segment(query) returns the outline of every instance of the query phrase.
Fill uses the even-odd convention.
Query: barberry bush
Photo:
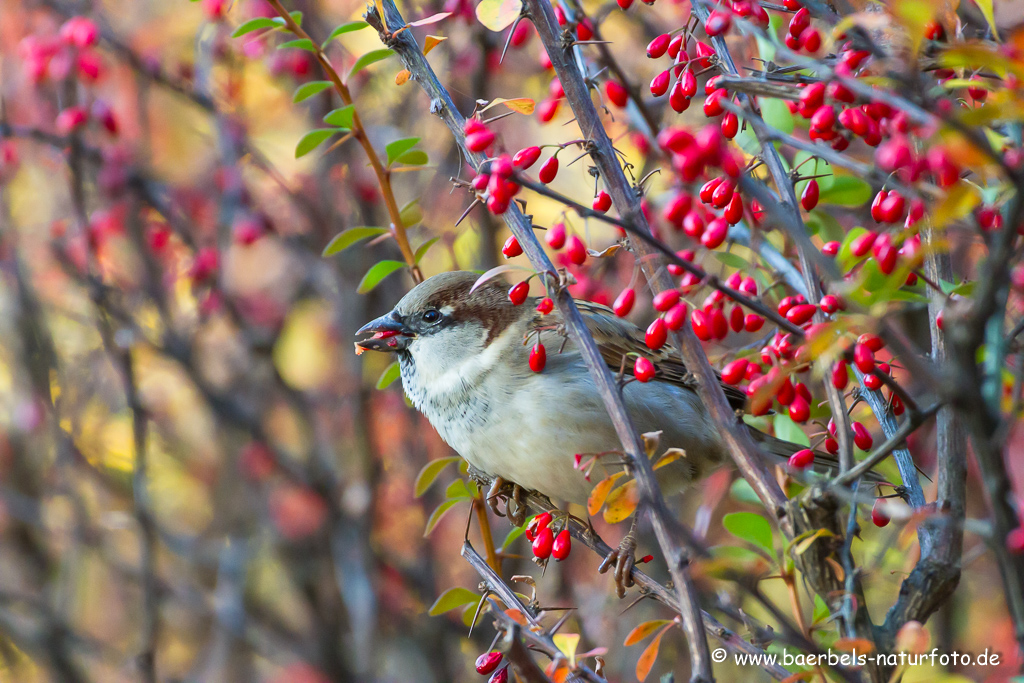
[[[1010,679],[1024,663],[1024,547],[1020,420],[1024,403],[1024,204],[1024,33],[1015,3],[836,0],[651,0],[446,0],[396,6],[393,0],[135,0],[130,3],[9,0],[0,7],[0,550],[0,681],[435,681],[826,680],[849,681]],[[591,367],[611,416],[624,414],[618,385],[655,381],[666,353],[682,360],[729,449],[733,464],[666,502],[651,472],[687,454],[659,449],[657,436],[620,429],[621,451],[576,454],[576,468],[594,487],[586,506],[563,510],[528,492],[526,522],[514,527],[489,508],[487,475],[469,470],[401,398],[396,363],[352,353],[353,333],[426,276],[458,268],[509,281],[509,300],[561,318],[560,331],[578,346],[593,345],[573,299],[602,304],[645,329],[646,350],[623,356],[618,374]],[[637,565],[624,601],[598,569],[634,515],[643,517]],[[739,420],[804,448],[771,470]],[[543,373],[559,350],[530,339],[529,371]],[[721,385],[746,392],[739,417]],[[817,451],[837,462],[828,472],[811,468]],[[971,658],[907,660],[932,650]],[[854,663],[812,655],[871,655]],[[606,477],[608,458],[628,466]]]

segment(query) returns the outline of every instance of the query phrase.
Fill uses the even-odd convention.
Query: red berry
[[[539,159],[541,152],[541,148],[537,146],[531,146],[521,150],[514,155],[512,162],[515,168],[522,170],[528,169]]]
[[[814,453],[809,449],[802,449],[792,454],[788,461],[788,466],[794,470],[803,470],[811,466],[814,461]]]
[[[80,107],[68,107],[60,112],[57,116],[55,123],[57,132],[62,135],[67,135],[83,126],[86,122],[88,118],[86,111]]]
[[[750,313],[745,316],[744,329],[748,332],[757,332],[764,326],[764,318],[758,314]]]
[[[485,128],[476,132],[467,134],[465,140],[465,146],[469,151],[477,153],[484,152],[493,143],[495,138],[494,133]]]
[[[851,253],[858,258],[862,257],[868,254],[878,236],[874,231],[868,231],[856,237],[850,244]]]
[[[677,113],[681,113],[687,110],[691,103],[690,98],[684,94],[684,89],[681,82],[677,81],[672,87],[669,96],[669,106]]]
[[[871,514],[871,518],[874,525],[880,528],[887,526],[890,522],[890,517],[883,511],[884,502],[884,498],[877,498],[872,508]]]
[[[937,313],[935,322],[937,327],[940,331],[944,331],[944,309]]]
[[[505,258],[512,258],[516,256],[521,255],[523,251],[517,239],[514,235],[511,235],[504,244],[501,251]]]
[[[1019,554],[1024,553],[1024,528],[1018,527],[1009,532],[1006,538],[1006,546],[1009,551],[1014,554]]]
[[[748,360],[741,358],[728,363],[722,370],[722,379],[726,384],[733,385],[739,384],[744,378],[746,371],[750,364]]]
[[[732,330],[737,333],[743,331],[745,322],[743,310],[741,306],[737,305],[732,308],[729,317],[729,325]]]
[[[696,336],[703,341],[709,341],[714,337],[710,326],[710,321],[703,311],[699,310],[694,310],[691,314],[691,325]]]
[[[509,675],[508,672],[508,668],[507,666],[497,671],[488,679],[488,683],[507,683]]]
[[[807,53],[815,53],[821,48],[821,36],[818,30],[812,28],[808,28],[801,32],[799,39],[800,48]]]
[[[674,289],[669,289],[658,293],[653,300],[653,306],[657,312],[665,312],[672,308],[679,302],[680,296],[679,291]]]
[[[788,31],[791,36],[798,37],[810,24],[810,12],[805,8],[800,8],[791,18],[788,27]]]
[[[715,10],[710,13],[704,25],[706,34],[710,37],[716,36],[728,31],[731,26],[732,16],[730,12],[719,10]]]
[[[634,366],[634,375],[639,382],[646,383],[655,377],[655,367],[652,361],[647,358],[642,356],[638,356],[635,361]]]
[[[692,98],[696,94],[697,88],[697,83],[696,78],[692,70],[687,69],[682,75],[679,81],[681,85],[683,95],[688,98]]]
[[[585,261],[587,257],[587,252],[586,247],[581,238],[574,234],[569,238],[568,243],[567,254],[571,263],[575,265],[582,265]]]
[[[551,553],[554,539],[554,535],[549,526],[544,525],[538,528],[536,535],[532,543],[532,551],[536,558],[543,559],[547,559]]]
[[[659,58],[665,54],[671,41],[672,37],[668,34],[662,34],[652,40],[647,47],[647,56],[650,58]]]
[[[563,529],[555,538],[552,550],[552,555],[556,561],[561,561],[567,558],[571,550],[571,538],[568,529]]]
[[[685,322],[689,312],[689,308],[687,302],[681,302],[669,310],[664,317],[667,327],[673,331],[678,331]]]
[[[636,297],[634,288],[626,288],[619,293],[613,304],[613,310],[615,314],[620,317],[624,317],[628,315],[634,306]]]
[[[824,244],[821,250],[824,255],[830,257],[835,257],[838,253],[839,249],[841,245],[838,241],[831,241]]]
[[[478,674],[486,675],[494,671],[498,666],[502,660],[503,656],[501,652],[496,651],[492,651],[480,655],[476,660],[475,667]]]
[[[816,180],[812,179],[806,185],[802,191],[800,200],[801,204],[805,210],[809,211],[815,208],[819,200],[820,193],[818,184]]]
[[[552,299],[548,297],[543,297],[537,306],[536,310],[543,315],[548,315],[553,311],[554,307],[554,303]]]
[[[810,304],[800,304],[791,307],[785,315],[787,320],[796,325],[801,325],[811,320],[817,310],[817,306]]]
[[[581,41],[590,41],[593,37],[593,28],[588,19],[585,19],[577,24],[576,29],[577,39]]]
[[[510,288],[508,292],[508,298],[514,305],[518,306],[525,302],[529,292],[529,285],[527,281],[521,281]]]
[[[871,374],[867,375],[863,378],[864,385],[867,389],[877,391],[882,387],[883,383],[881,379],[877,375]]]
[[[607,212],[611,208],[612,200],[609,194],[605,191],[601,190],[594,199],[592,205],[594,210],[603,213]]]
[[[605,83],[605,93],[609,100],[616,106],[621,108],[626,106],[628,102],[629,96],[628,90],[622,84],[617,81],[609,79]]]
[[[543,344],[537,343],[532,348],[529,357],[529,366],[532,371],[538,373],[542,372],[546,364],[546,350]]]
[[[878,336],[868,333],[864,333],[858,337],[857,342],[866,346],[873,352],[879,352],[884,346],[884,341]]]
[[[708,249],[715,249],[723,243],[727,237],[729,226],[728,222],[723,218],[716,218],[707,226],[700,238],[701,243]]]
[[[795,396],[789,406],[789,415],[791,419],[798,423],[806,422],[810,415],[810,408],[807,401],[801,396]]]
[[[827,294],[822,297],[820,304],[822,311],[828,314],[832,314],[841,308],[841,301],[836,295]]]
[[[544,123],[550,122],[557,114],[560,104],[560,100],[558,99],[549,98],[542,101],[537,107],[537,114],[540,120]]]
[[[723,89],[712,92],[706,99],[703,108],[705,116],[709,118],[713,118],[723,113],[725,109],[722,103],[728,96],[728,92]]]
[[[853,359],[854,363],[863,374],[868,374],[874,371],[875,367],[875,360],[874,355],[870,348],[864,344],[859,343],[854,346]]]
[[[659,97],[663,95],[668,91],[670,80],[670,72],[666,70],[655,76],[650,85],[650,91],[654,97]]]
[[[842,362],[837,362],[832,369],[832,383],[835,388],[841,391],[845,389],[848,384],[849,375],[846,364]]]
[[[655,318],[647,329],[645,335],[645,342],[648,347],[653,350],[657,350],[661,348],[667,340],[668,328],[663,318]]]
[[[852,426],[853,428],[855,446],[864,451],[869,451],[871,448],[873,443],[873,439],[870,433],[862,423],[858,422],[854,422]]]
[[[566,229],[564,223],[560,222],[554,225],[545,232],[545,240],[551,248],[557,250],[562,248],[566,242]]]

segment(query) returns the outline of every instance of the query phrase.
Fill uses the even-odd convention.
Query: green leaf
[[[532,521],[532,516],[523,526],[517,527],[513,527],[507,535],[502,543],[501,550],[504,551],[517,539],[524,534],[529,521]]]
[[[838,253],[836,259],[841,271],[846,273],[856,263],[861,259],[853,255],[852,250],[852,243],[860,236],[868,232],[866,228],[858,226],[850,230],[846,235],[842,242]]]
[[[806,447],[810,447],[810,440],[806,434],[789,416],[782,413],[777,413],[774,417],[774,428],[776,437],[783,440]]]
[[[346,81],[350,80],[354,75],[370,65],[387,58],[394,54],[393,50],[385,48],[371,51],[358,58],[347,76]]]
[[[727,266],[743,270],[747,270],[751,268],[750,263],[742,257],[734,253],[713,251],[712,254],[722,263]]]
[[[455,505],[463,501],[459,499],[450,499],[443,502],[435,509],[428,519],[424,531],[424,537],[428,536],[433,530],[447,512]]]
[[[784,100],[774,99],[766,99],[761,102],[761,107],[762,117],[767,124],[786,134],[792,134],[794,127],[794,120]]]
[[[467,487],[465,480],[461,479],[457,479],[450,483],[445,492],[446,498],[454,500],[467,500],[473,496]]]
[[[760,505],[760,500],[749,483],[741,477],[734,481],[730,488],[730,494],[733,499],[739,502],[757,505]]]
[[[326,47],[332,40],[341,35],[351,32],[360,30],[369,27],[368,23],[364,21],[352,21],[340,25],[335,28],[324,42],[322,47]]]
[[[371,267],[359,284],[357,288],[357,293],[363,294],[367,293],[376,287],[384,278],[393,273],[406,267],[405,263],[401,261],[389,260],[383,260]]]
[[[819,595],[814,595],[814,606],[812,616],[812,623],[817,624],[826,619],[830,616],[830,611],[823,599]]]
[[[313,150],[330,137],[338,132],[338,129],[316,129],[311,131],[301,138],[296,147],[295,154],[295,158],[300,158]]]
[[[441,594],[427,612],[431,616],[436,616],[463,606],[469,604],[474,604],[480,599],[479,595],[467,589],[460,587],[456,587],[448,590]]]
[[[316,46],[310,39],[302,38],[288,41],[279,45],[277,49],[287,49],[291,48],[305,50],[316,53]]]
[[[331,240],[322,252],[322,256],[327,257],[337,254],[365,239],[387,233],[385,228],[364,226],[351,228],[340,233]]]
[[[419,200],[418,198],[411,201],[400,210],[400,219],[407,228],[417,224],[423,219],[422,211],[419,206]]]
[[[397,158],[415,147],[421,139],[418,137],[410,137],[394,141],[386,145],[385,149],[388,165],[394,163]]]
[[[386,388],[399,378],[400,374],[400,366],[397,360],[388,366],[379,378],[376,384],[376,389],[381,390]]]
[[[347,106],[333,110],[323,118],[325,123],[345,129],[351,129],[353,125],[354,105],[347,105]]]
[[[254,31],[269,28],[275,28],[280,25],[270,18],[264,17],[258,17],[244,23],[237,28],[232,35],[233,38],[237,38]]]
[[[865,181],[855,177],[846,175],[835,176],[831,186],[827,190],[821,189],[819,200],[821,204],[834,204],[848,206],[859,206],[870,200],[872,196],[871,186]]]
[[[807,161],[816,156],[810,152],[802,150],[794,154],[793,168],[799,166],[799,172],[803,175],[809,176],[818,175],[824,176],[816,179],[819,187],[819,191],[825,190],[831,187],[834,181],[835,175],[824,175],[833,173],[831,165],[826,161],[819,158]],[[802,192],[808,181],[801,181],[795,185],[795,190],[798,196]]]
[[[813,234],[817,234],[825,241],[842,241],[844,237],[843,229],[836,218],[830,213],[817,209],[815,209],[810,212],[806,221],[807,226],[811,229]]]
[[[748,512],[737,512],[725,515],[722,522],[725,529],[734,536],[764,549],[771,555],[774,551],[771,526],[768,521],[760,515]]]
[[[414,263],[418,264],[428,251],[440,238],[438,237],[434,237],[429,240],[416,249],[414,256]]]
[[[434,460],[427,463],[421,470],[417,476],[414,486],[414,496],[417,498],[423,495],[432,485],[443,470],[453,463],[460,460],[460,456],[451,456]]]
[[[992,31],[993,36],[999,41],[999,36],[994,14],[993,0],[975,0],[975,3],[983,14]]]
[[[398,163],[410,166],[421,166],[425,165],[429,162],[429,158],[426,152],[422,150],[417,150],[413,149],[403,154],[396,159]]]
[[[293,103],[299,103],[327,89],[331,88],[333,84],[329,81],[312,81],[301,86],[295,91],[293,98]]]

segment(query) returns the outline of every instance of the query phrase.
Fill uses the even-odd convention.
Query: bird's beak
[[[398,352],[406,349],[416,334],[405,325],[395,311],[391,312],[368,323],[358,330],[356,334],[359,335],[372,333],[373,337],[355,342],[357,354],[367,350],[387,352]]]

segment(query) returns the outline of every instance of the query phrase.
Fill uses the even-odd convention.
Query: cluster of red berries
[[[796,9],[795,14],[791,17],[784,42],[789,49],[796,51],[801,51],[811,54],[818,52],[822,43],[820,31],[810,25],[811,21],[809,10],[794,0],[789,0],[783,4],[790,10]]]
[[[82,16],[75,16],[68,19],[60,28],[57,35],[45,36],[30,35],[24,38],[18,46],[24,70],[31,81],[37,84],[46,80],[61,81],[74,73],[81,82],[92,83],[100,79],[105,71],[103,61],[94,48],[99,41],[100,31],[92,20]]]
[[[551,527],[552,517],[550,513],[544,512],[534,517],[528,524],[525,531],[525,536],[532,544],[532,551],[536,559],[542,561],[552,557],[557,561],[562,561],[569,556],[571,549],[571,536],[567,527],[555,534]]]
[[[488,683],[507,683],[509,677],[507,665],[498,670],[498,667],[503,659],[502,653],[495,651],[490,651],[480,655],[475,662],[475,669],[478,674],[485,675],[491,674]]]

